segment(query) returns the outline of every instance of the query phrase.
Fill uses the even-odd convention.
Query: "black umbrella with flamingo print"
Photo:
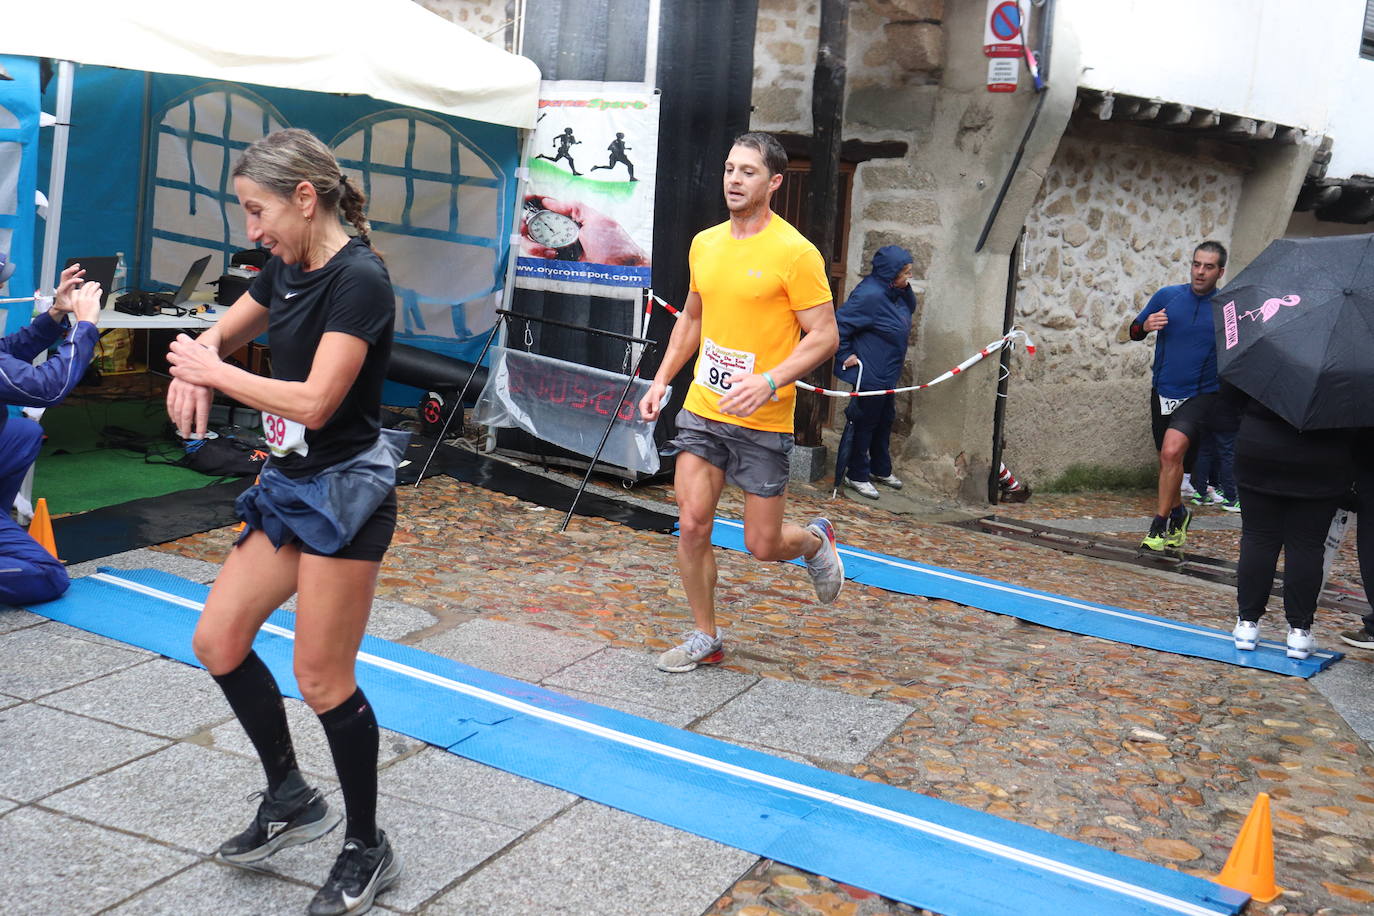
[[[1301,430],[1374,426],[1374,234],[1305,239],[1280,239],[1272,243],[1213,299],[1219,375]]]

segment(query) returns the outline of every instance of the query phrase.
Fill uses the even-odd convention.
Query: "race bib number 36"
[[[753,373],[756,357],[754,353],[720,346],[708,338],[704,338],[697,366],[696,382],[720,395],[730,391],[731,385],[727,380],[731,375],[741,376]]]
[[[289,454],[294,453],[304,456],[308,455],[308,446],[305,440],[306,428],[302,423],[262,411],[263,434],[271,454],[277,457],[284,457]]]

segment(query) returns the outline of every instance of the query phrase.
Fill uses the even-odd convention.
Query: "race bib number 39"
[[[1169,416],[1188,400],[1188,398],[1167,398],[1163,396],[1158,396],[1160,411],[1160,416]]]
[[[263,434],[272,455],[278,457],[284,457],[289,454],[294,453],[304,456],[308,455],[308,446],[305,440],[306,428],[302,423],[262,411]]]
[[[720,346],[708,338],[704,338],[697,366],[696,382],[720,395],[730,391],[731,384],[725,380],[732,375],[741,376],[753,373],[756,357],[755,353]]]

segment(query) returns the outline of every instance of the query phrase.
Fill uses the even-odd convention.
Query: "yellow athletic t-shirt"
[[[757,430],[792,433],[796,386],[789,384],[777,388],[778,401],[768,401],[748,418],[719,413],[718,398],[726,392],[721,379],[733,370],[757,374],[774,368],[793,352],[801,338],[801,327],[793,313],[826,303],[833,299],[821,253],[799,232],[774,212],[763,231],[744,239],[731,238],[729,221],[705,230],[695,236],[689,253],[690,289],[702,299],[701,339],[692,382],[683,407],[702,417]]]

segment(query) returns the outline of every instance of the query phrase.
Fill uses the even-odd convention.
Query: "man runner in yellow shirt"
[[[667,384],[692,355],[698,352],[692,384],[677,420],[675,493],[680,512],[678,556],[680,574],[696,627],[683,644],[665,652],[656,664],[662,671],[683,672],[723,660],[723,642],[715,624],[714,592],[718,577],[710,538],[718,499],[727,480],[745,490],[745,545],[756,559],[781,562],[803,556],[821,602],[830,603],[836,599],[845,580],[831,522],[817,517],[806,528],[783,522],[792,441],[795,381],[835,354],[839,337],[825,265],[817,249],[770,208],[771,198],[782,182],[788,158],[777,140],[766,133],[747,133],[736,139],[724,166],[724,193],[730,220],[698,233],[689,250],[690,290],[655,378],[638,408],[645,420],[656,420]]]

